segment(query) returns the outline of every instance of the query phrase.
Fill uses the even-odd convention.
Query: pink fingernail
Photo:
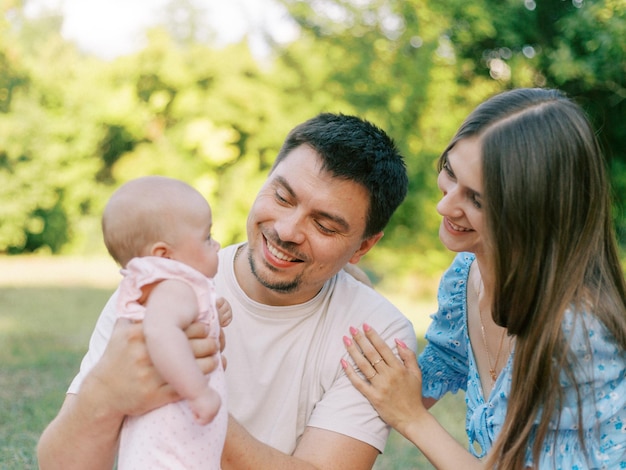
[[[352,340],[346,336],[343,336],[343,341],[346,347],[347,345],[348,347],[352,345]]]
[[[366,322],[365,324],[364,322],[363,327],[364,332],[368,332],[372,330],[372,329]]]
[[[340,362],[341,362],[341,365],[344,370],[347,369],[348,364],[346,360],[342,358]]]
[[[398,346],[404,349],[407,349],[408,347],[403,341],[397,338],[396,337],[395,341]]]
[[[358,334],[358,330],[355,327],[351,326],[350,326],[349,330],[352,336],[356,336]]]

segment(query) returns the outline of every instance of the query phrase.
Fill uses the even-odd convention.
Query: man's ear
[[[382,231],[362,241],[360,246],[357,250],[352,256],[349,260],[349,263],[355,264],[359,262],[359,261],[379,240],[383,237],[384,233]]]
[[[171,247],[165,242],[155,242],[150,248],[149,252],[151,257],[152,256],[167,258],[171,258]]]

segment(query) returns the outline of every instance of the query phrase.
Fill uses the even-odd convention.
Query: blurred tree
[[[575,99],[586,109],[598,130],[608,158],[616,197],[616,222],[622,246],[626,248],[626,184],[624,173],[626,166],[626,128],[623,124],[626,113],[626,3],[622,0],[578,0],[544,1],[532,0],[518,1],[480,0],[468,5],[465,1],[453,0],[432,6],[451,19],[447,31],[458,59],[457,67],[459,83],[470,83],[478,77],[490,77],[500,83],[503,88],[523,86],[557,87]]]
[[[498,89],[498,84],[487,80],[479,80],[462,88],[454,78],[454,52],[442,33],[449,22],[425,0],[390,0],[309,2],[300,0],[282,0],[303,32],[297,42],[284,48],[278,60],[292,68],[299,78],[301,91],[317,97],[328,95],[327,103],[345,103],[344,111],[357,113],[373,121],[391,134],[406,157],[410,183],[409,194],[388,225],[378,249],[367,255],[366,267],[374,277],[379,278],[392,271],[394,277],[406,277],[417,268],[426,275],[443,268],[449,259],[439,243],[437,234],[440,220],[435,210],[438,195],[434,162],[459,123],[476,101]],[[315,68],[322,83],[311,83],[307,67]],[[466,93],[474,99],[463,99]]]
[[[219,223],[215,226],[216,237],[224,244],[245,240],[245,222],[250,205],[287,132],[294,124],[294,106],[307,117],[316,112],[311,104],[304,101],[299,105],[285,90],[291,83],[277,68],[270,66],[262,68],[251,55],[245,41],[219,49],[194,42],[181,47],[164,28],[155,28],[148,33],[148,46],[139,53],[115,61],[111,69],[111,80],[121,89],[126,89],[127,106],[110,109],[107,148],[119,150],[106,159],[105,176],[114,185],[143,174],[160,173],[183,179],[195,185],[211,201]]]
[[[171,0],[165,5],[162,16],[162,23],[165,27],[170,35],[176,43],[182,46],[200,43],[210,44],[215,39],[216,35],[214,31],[203,21],[204,16],[207,12],[206,7],[201,2],[194,0]]]
[[[88,170],[95,167],[89,145],[91,136],[88,131],[89,119],[80,132],[75,132],[81,120],[76,107],[77,90],[69,86],[78,72],[76,50],[62,39],[59,33],[61,22],[58,15],[45,15],[30,23],[22,16],[21,2],[3,3],[3,19],[8,21],[3,24],[0,47],[3,56],[10,58],[8,70],[4,69],[2,77],[11,77],[11,91],[4,94],[4,112],[0,114],[0,195],[5,202],[0,210],[0,250],[10,252],[33,251],[43,247],[52,252],[58,252],[74,236],[71,221],[78,219],[93,197]]]
[[[61,17],[53,12],[34,19],[23,17],[21,0],[4,0],[0,22],[0,195],[5,202],[0,210],[0,252],[79,250],[90,252],[101,245],[98,222],[103,205],[111,191],[123,181],[147,173],[162,173],[190,181],[210,200],[220,221],[215,232],[223,244],[245,239],[246,213],[287,132],[296,124],[322,111],[355,113],[373,121],[392,135],[407,158],[411,193],[391,221],[379,248],[367,257],[384,270],[396,276],[443,267],[448,258],[437,239],[435,160],[466,114],[481,101],[499,90],[519,86],[558,86],[580,101],[594,118],[609,151],[613,179],[621,204],[615,206],[618,225],[626,234],[626,164],[623,120],[626,32],[623,0],[566,0],[555,2],[477,0],[434,3],[423,0],[281,0],[302,31],[298,40],[288,44],[275,44],[273,56],[260,60],[251,56],[247,41],[220,48],[210,44],[214,36],[200,20],[200,11],[195,0],[172,0],[162,27],[151,29],[145,50],[108,62],[82,55],[60,36]],[[274,31],[265,31],[266,43],[273,44]],[[255,38],[261,34],[262,25],[256,25]]]
[[[460,0],[435,3],[418,0],[327,0],[321,1],[281,0],[307,37],[311,37],[320,57],[324,57],[333,69],[327,73],[324,88],[345,99],[361,114],[371,117],[397,139],[408,157],[411,180],[410,194],[392,221],[382,244],[413,253],[411,265],[419,265],[419,253],[437,257],[436,227],[438,223],[433,202],[438,198],[432,163],[467,113],[488,96],[508,88],[523,86],[556,86],[579,101],[588,111],[600,131],[610,158],[613,180],[619,199],[616,205],[617,224],[622,234],[622,243],[626,243],[626,147],[624,126],[626,65],[626,3],[622,0],[566,0],[555,2],[480,0],[470,3]]]

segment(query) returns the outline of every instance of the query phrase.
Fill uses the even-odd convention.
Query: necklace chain
[[[502,349],[506,329],[503,330],[501,335],[500,340],[499,346],[496,354],[494,363],[492,363],[492,358],[488,346],[485,329],[483,322],[483,316],[482,311],[479,306],[479,314],[482,337],[484,345],[486,351],[489,364],[489,370],[491,381],[493,386],[497,380],[498,374],[496,370]]]
[[[498,375],[497,369],[498,363],[502,349],[506,330],[504,328],[501,334],[499,346],[496,354],[495,359],[492,364],[492,359],[487,340],[485,328],[483,321],[483,313],[480,307],[480,296],[482,289],[482,280],[477,291],[477,304],[479,312],[479,318],[483,342],[487,356],[489,367],[489,372],[492,384],[492,386],[495,385]]]

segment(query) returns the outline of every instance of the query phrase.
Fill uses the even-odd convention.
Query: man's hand
[[[82,388],[98,388],[101,395],[107,397],[112,410],[122,415],[138,415],[180,399],[172,387],[165,383],[154,367],[148,354],[143,333],[143,326],[141,322],[135,322],[125,319],[118,319],[106,349],[102,358],[86,378]],[[185,330],[200,369],[207,375],[217,368],[217,354],[219,347],[218,342],[208,336],[208,330],[205,324],[196,321]]]

